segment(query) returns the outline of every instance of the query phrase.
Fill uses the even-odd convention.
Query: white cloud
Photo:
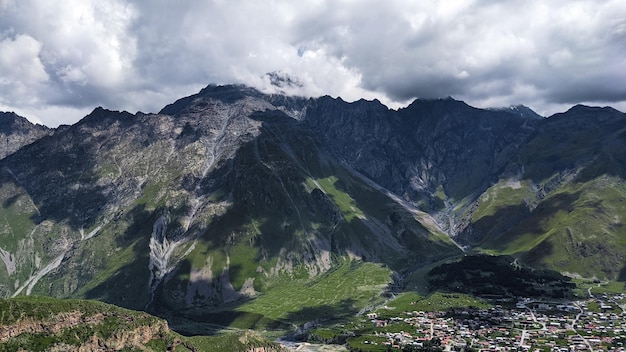
[[[42,44],[33,38],[27,35],[18,35],[12,38],[7,37],[0,41],[0,93],[0,102],[6,103],[25,104],[34,104],[38,103],[39,99],[33,92],[38,90],[47,82],[49,78],[39,57],[42,46]]]
[[[69,84],[76,83],[81,86],[87,85],[87,77],[85,73],[80,68],[72,66],[73,65],[69,64],[68,65],[57,70],[56,74],[60,78],[63,83]]]
[[[6,99],[2,102],[19,110],[43,111],[50,110],[67,110],[75,107],[80,112],[86,107],[111,104],[124,94],[119,90],[128,85],[127,79],[132,80],[134,49],[133,35],[127,30],[134,16],[132,7],[122,2],[111,1],[107,2],[74,0],[58,1],[5,1],[1,15],[0,31],[5,33],[6,41],[11,40],[23,47],[19,51],[29,50],[31,64],[26,70],[31,74],[16,73],[6,79],[24,88],[14,93],[19,96]],[[0,57],[2,63],[13,55],[2,49]],[[15,89],[4,86],[0,93],[4,96]],[[75,121],[80,117],[74,117],[67,122]],[[48,124],[47,117],[43,116],[42,120]],[[25,42],[22,38],[29,38],[29,42]],[[38,78],[35,82],[32,75]]]
[[[341,96],[347,100],[376,97],[394,107],[412,98],[453,96],[478,106],[522,103],[549,114],[577,102],[608,103],[618,106],[626,105],[626,39],[626,5],[623,1],[559,0],[547,2],[538,0],[390,1],[307,0],[299,1],[277,0],[262,2],[249,0],[205,1],[68,0],[62,1],[24,0],[0,0],[0,103],[7,108],[35,111],[40,114],[56,111],[54,120],[39,116],[47,124],[59,123],[63,114],[79,113],[99,105],[114,109],[153,111],[210,83],[244,83],[270,90],[264,73],[279,71],[298,78],[304,87],[292,93]],[[16,60],[22,65],[21,75],[14,70]],[[73,116],[64,121],[72,122],[83,116]]]

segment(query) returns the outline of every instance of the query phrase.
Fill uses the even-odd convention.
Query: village
[[[458,308],[444,312],[406,311],[396,316],[387,316],[384,312],[367,314],[361,322],[361,334],[355,334],[346,341],[351,351],[424,351],[433,350],[456,351],[551,351],[555,352],[578,351],[625,351],[626,337],[626,297],[623,293],[590,298],[584,301],[562,302],[552,302],[523,299],[506,307],[498,305],[486,309],[470,308]]]

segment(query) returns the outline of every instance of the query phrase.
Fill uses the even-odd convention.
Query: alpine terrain
[[[376,100],[349,102],[327,96],[307,99],[279,94],[267,95],[246,86],[208,86],[197,94],[176,101],[155,114],[110,111],[99,107],[75,125],[50,130],[11,113],[0,114],[0,297],[37,295],[98,300],[164,317],[171,328],[186,334],[204,334],[225,327],[289,331],[308,322],[352,315],[384,301],[384,293],[405,289],[416,271],[472,253],[511,256],[515,261],[537,269],[552,269],[569,276],[626,282],[626,115],[614,109],[580,106],[544,119],[523,105],[502,109],[477,109],[455,99],[416,100],[404,109],[391,110]]]

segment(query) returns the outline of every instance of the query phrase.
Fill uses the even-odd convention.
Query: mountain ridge
[[[227,326],[261,314],[257,321],[270,326],[308,321],[327,308],[341,315],[377,302],[385,291],[403,285],[402,280],[415,269],[463,254],[463,250],[511,255],[538,268],[548,268],[583,276],[625,280],[626,236],[620,215],[626,212],[620,200],[625,196],[626,117],[618,110],[580,106],[544,119],[527,112],[480,109],[452,99],[418,100],[396,111],[375,100],[348,103],[337,97],[307,98],[267,95],[247,86],[211,86],[166,106],[158,114],[130,113],[98,108],[77,123],[50,133],[0,159],[0,212],[6,221],[0,225],[0,259],[0,295],[36,294],[97,299],[134,309],[143,309],[176,319],[176,313],[196,322],[228,309]],[[336,286],[341,294],[308,301],[299,289],[336,281],[338,271],[346,279]],[[292,295],[299,305],[274,301]],[[366,270],[376,274],[368,281],[359,275]],[[356,297],[352,286],[362,287]],[[297,283],[286,289],[285,282]]]

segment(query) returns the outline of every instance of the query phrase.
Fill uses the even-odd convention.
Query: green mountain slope
[[[626,183],[624,178],[626,163],[626,116],[614,110],[577,106],[566,113],[554,116],[548,119],[537,134],[522,150],[520,163],[511,166],[523,171],[515,178],[503,179],[484,193],[475,204],[474,210],[471,214],[471,224],[463,235],[466,240],[489,252],[516,255],[530,265],[549,268],[575,275],[624,280],[626,252],[626,231],[623,226],[623,218],[626,213]]]

